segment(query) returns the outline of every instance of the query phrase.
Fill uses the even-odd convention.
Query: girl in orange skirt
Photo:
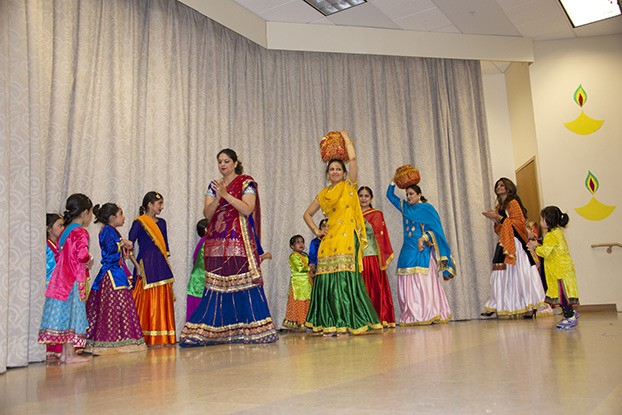
[[[168,245],[167,228],[165,220],[157,217],[163,209],[163,197],[154,190],[146,194],[140,209],[140,216],[135,219],[129,233],[129,240],[138,245],[139,251],[136,260],[139,266],[134,269],[134,279],[135,283],[133,295],[146,344],[150,346],[158,346],[176,343],[173,285],[174,279],[168,259],[170,254]]]
[[[290,255],[289,260],[291,273],[285,319],[283,325],[285,328],[296,331],[306,331],[305,325],[307,314],[309,309],[312,285],[309,274],[308,255],[304,252],[305,244],[304,238],[300,235],[295,235],[290,240],[290,246],[293,252]]]

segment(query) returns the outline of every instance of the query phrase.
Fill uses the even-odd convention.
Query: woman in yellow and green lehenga
[[[326,171],[330,185],[322,190],[306,210],[303,216],[306,223],[315,235],[322,238],[318,253],[318,262],[306,325],[316,332],[322,332],[326,336],[345,334],[360,334],[373,329],[381,330],[382,326],[368,294],[361,274],[363,258],[362,254],[367,242],[364,220],[358,199],[357,188],[357,166],[355,150],[347,132],[342,130],[350,162],[350,172],[349,177],[343,160],[333,160],[329,161]],[[313,215],[321,208],[328,219],[327,230],[320,230],[313,220]]]

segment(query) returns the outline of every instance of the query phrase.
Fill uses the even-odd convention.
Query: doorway
[[[539,189],[535,159],[534,157],[516,170],[516,177],[518,192],[524,206],[527,210],[527,220],[533,221],[539,225],[539,216],[541,208],[540,206]]]

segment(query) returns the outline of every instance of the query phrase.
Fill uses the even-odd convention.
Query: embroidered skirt
[[[363,269],[362,276],[366,286],[370,298],[375,309],[378,314],[383,327],[395,328],[395,323],[394,305],[393,303],[391,289],[386,271],[380,269],[378,257],[374,255],[363,257]]]
[[[332,333],[343,333],[360,334],[370,330],[382,330],[382,325],[370,299],[361,275],[357,272],[342,271],[333,273],[315,275],[314,283],[306,326],[310,328],[315,332]]]
[[[224,292],[206,289],[200,303],[182,330],[180,342],[180,347],[187,347],[211,345],[229,343],[269,343],[278,340],[276,329],[271,318],[263,287],[260,285],[247,289],[231,292]]]
[[[176,344],[176,339],[175,319],[174,310],[174,299],[172,283],[163,284],[144,290],[142,278],[137,278],[136,285],[132,293],[140,323],[146,344],[150,346],[155,345],[159,345]]]
[[[441,281],[441,277],[438,276],[438,268],[435,256],[430,252],[430,262],[427,274],[422,273],[418,273],[407,275],[398,275],[398,297],[401,311],[400,322],[400,326],[417,325],[429,325],[435,323],[447,323],[452,316],[450,307]]]
[[[89,325],[87,332],[87,347],[91,347],[93,354],[101,354],[130,352],[139,351],[147,349],[135,306],[131,291],[127,289],[114,290],[110,276],[105,274],[98,290],[91,290],[86,306]]]
[[[289,287],[285,318],[283,325],[286,329],[297,331],[304,331],[306,328],[305,324],[310,304],[310,299],[304,299],[296,300],[294,294],[294,290],[291,283],[290,283]]]
[[[516,265],[506,264],[505,269],[493,269],[490,278],[490,296],[484,307],[487,312],[494,312],[499,316],[510,316],[519,315],[531,310],[537,309],[544,301],[545,295],[540,276],[536,266],[532,265],[524,249],[519,240],[515,236],[514,240],[516,251]]]
[[[86,313],[85,303],[79,300],[78,282],[75,282],[66,301],[46,297],[41,322],[38,339],[38,343],[47,344],[57,344],[72,343],[75,349],[83,349],[86,344],[86,333],[88,324]]]

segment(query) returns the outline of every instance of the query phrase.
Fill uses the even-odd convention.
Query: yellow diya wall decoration
[[[589,220],[596,221],[602,220],[606,218],[615,210],[616,206],[609,206],[603,204],[596,199],[594,195],[599,187],[598,179],[593,175],[591,171],[589,171],[585,181],[585,185],[592,195],[591,200],[585,205],[574,210],[583,217]]]
[[[601,127],[605,120],[600,120],[594,119],[586,115],[582,109],[580,115],[575,120],[565,123],[564,124],[567,129],[577,134],[584,135],[588,135],[594,133]],[[574,94],[574,101],[582,108],[587,100],[587,94],[580,84]]]

